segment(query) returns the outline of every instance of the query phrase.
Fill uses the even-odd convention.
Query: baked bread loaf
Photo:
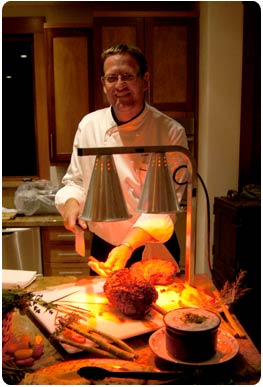
[[[148,281],[153,285],[168,285],[174,282],[176,277],[176,273],[178,272],[178,266],[171,261],[163,259],[157,258],[153,258],[142,260],[133,264],[130,268],[131,273],[133,276],[142,277]]]

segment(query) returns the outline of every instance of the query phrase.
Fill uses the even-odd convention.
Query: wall
[[[212,1],[208,2],[200,2],[200,92],[199,99],[200,103],[199,114],[199,151],[198,170],[206,184],[208,189],[210,200],[211,234],[211,246],[213,239],[213,205],[214,197],[225,195],[228,189],[238,189],[239,140],[240,124],[241,90],[242,48],[243,10],[242,1],[235,1],[217,2]],[[74,22],[91,22],[92,12],[89,8],[89,2],[64,2],[62,7],[56,2],[39,1],[35,3],[27,2],[8,2],[3,9],[3,16],[46,16],[47,23]],[[206,241],[207,229],[206,206],[204,192],[200,186],[198,192],[197,237],[197,272],[209,272],[205,261],[206,253]],[[52,167],[51,174],[53,180],[60,179],[63,171]]]
[[[200,83],[199,106],[199,135],[198,140],[199,144],[198,151],[199,158],[198,165],[199,172],[207,186],[210,200],[211,234],[211,245],[213,240],[213,205],[214,197],[226,195],[228,189],[238,189],[239,147],[241,104],[242,52],[243,7],[241,2],[200,2],[200,66],[199,79]],[[205,239],[207,226],[206,211],[206,206],[203,191],[199,187],[198,196],[197,233],[197,272],[204,272],[208,270],[203,259],[206,255],[206,246]]]

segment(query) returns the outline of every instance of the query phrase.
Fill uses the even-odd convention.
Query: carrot
[[[27,334],[23,334],[25,335],[19,336],[18,340],[20,341],[18,342],[30,343],[30,336]]]
[[[32,356],[34,359],[38,359],[42,356],[44,349],[44,341],[42,336],[38,335],[37,334],[34,338],[33,343],[33,352]]]
[[[34,359],[38,359],[42,356],[43,352],[43,345],[41,344],[39,345],[34,345],[33,350],[32,356]]]
[[[31,357],[29,357],[25,359],[17,360],[15,361],[17,365],[21,366],[25,366],[30,367],[34,364],[34,361],[35,359]]]
[[[40,335],[35,335],[33,342],[33,346],[36,345],[41,345],[39,344],[43,345],[44,343],[43,337]]]
[[[10,343],[9,344],[8,343],[6,347],[6,351],[8,354],[12,354],[18,349],[20,348],[17,348],[17,343]]]
[[[6,352],[10,354],[13,354],[15,351],[25,349],[29,349],[30,347],[30,343],[21,341],[23,342],[19,342],[9,343],[6,348]]]
[[[14,356],[16,360],[22,360],[27,358],[32,357],[33,351],[33,349],[19,349],[14,352]]]
[[[77,333],[72,331],[72,330],[65,328],[63,331],[63,336],[64,338],[80,344],[84,344],[86,342],[86,338],[83,336]]]

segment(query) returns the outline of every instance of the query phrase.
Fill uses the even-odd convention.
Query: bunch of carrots
[[[31,367],[34,363],[35,360],[39,359],[42,355],[44,351],[44,338],[40,335],[35,335],[32,341],[29,335],[26,334],[10,340],[7,344],[5,348],[5,354],[9,359],[14,361],[16,365],[21,366]]]

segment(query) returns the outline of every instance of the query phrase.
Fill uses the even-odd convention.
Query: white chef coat
[[[75,198],[80,204],[83,210],[96,156],[77,156],[77,148],[86,148],[126,146],[171,145],[179,145],[187,148],[187,140],[184,128],[176,121],[146,103],[143,112],[129,122],[118,126],[113,118],[111,106],[88,114],[80,122],[74,141],[70,165],[62,181],[64,185],[56,194],[55,202],[58,210],[63,216],[63,206],[68,199]],[[113,245],[119,245],[125,237],[131,227],[140,227],[150,234],[158,242],[164,243],[171,237],[174,227],[175,216],[164,214],[144,214],[136,211],[139,199],[134,194],[132,185],[136,184],[142,188],[150,155],[137,154],[117,154],[113,156],[128,210],[132,217],[127,220],[112,222],[88,222],[89,230]],[[172,172],[180,165],[185,164],[185,160],[180,153],[168,153],[167,158]],[[180,202],[185,187],[176,185],[177,196]],[[176,176],[177,180],[186,178],[184,167]],[[127,183],[126,178],[130,179],[132,186]]]

